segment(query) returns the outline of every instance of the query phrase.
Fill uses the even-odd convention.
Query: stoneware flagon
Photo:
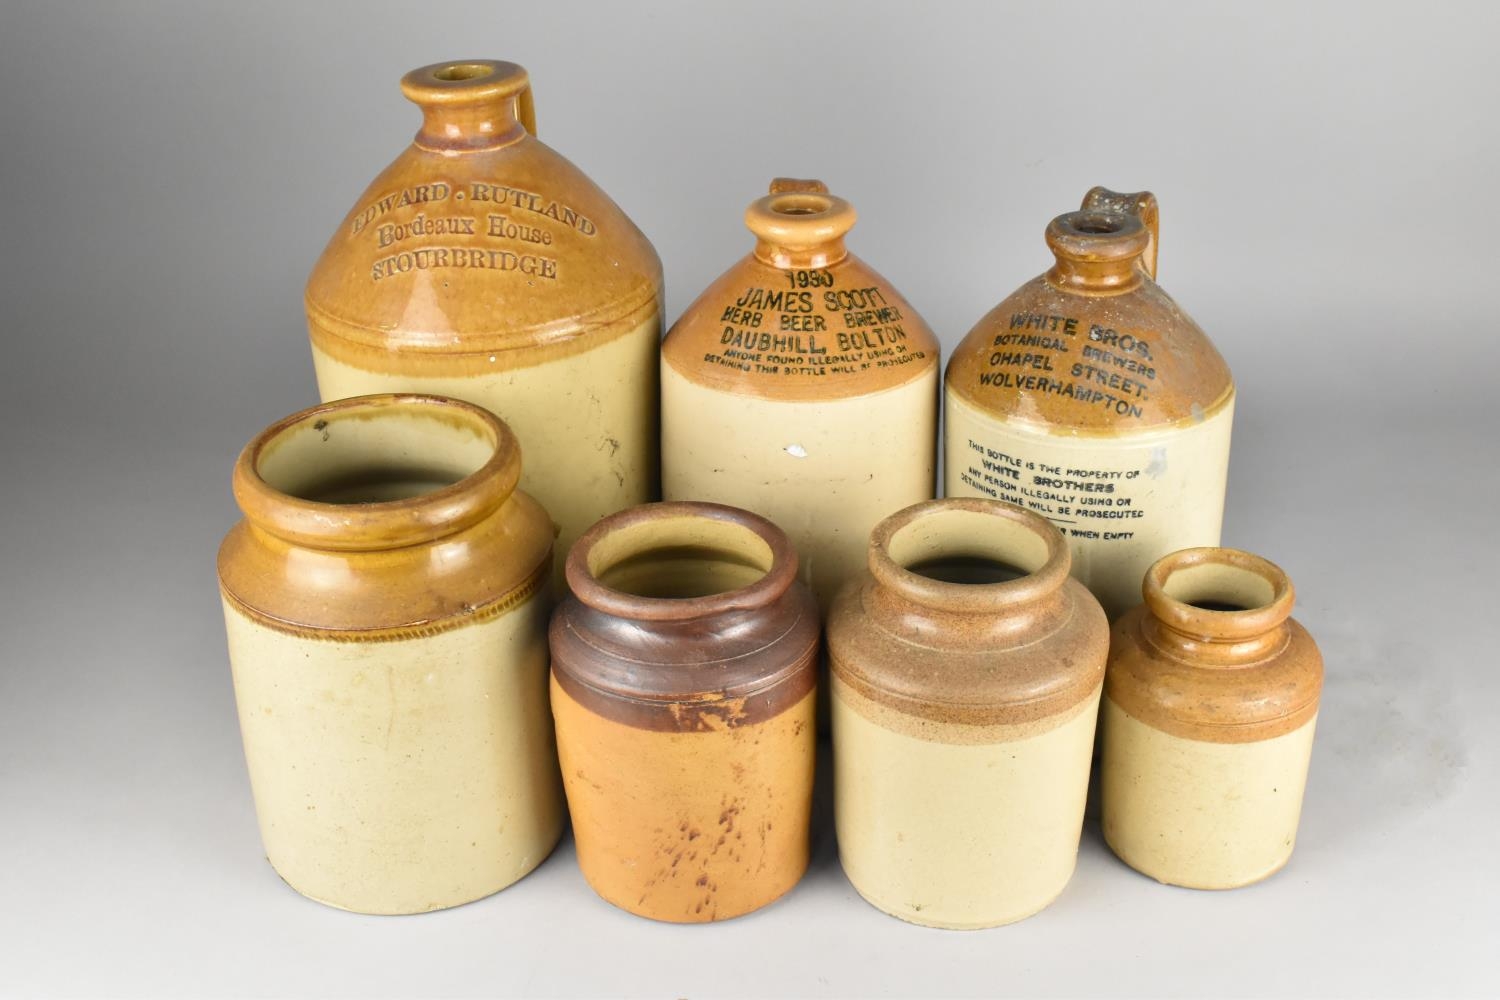
[[[1193,888],[1224,889],[1256,882],[1283,868],[1293,851],[1308,772],[1323,675],[1321,655],[1307,631],[1290,616],[1295,598],[1292,584],[1280,568],[1258,556],[1232,549],[1200,548],[1171,553],[1150,567],[1143,584],[1145,602],[1115,623],[1102,713],[1101,798],[1103,831],[1107,843],[1124,862],[1159,881]]]
[[[666,499],[700,499],[740,506],[767,517],[788,533],[798,550],[803,574],[825,611],[842,582],[859,573],[871,528],[887,514],[934,495],[940,345],[916,311],[885,279],[845,248],[845,235],[855,223],[855,210],[820,182],[777,179],[768,195],[749,205],[744,220],[756,239],[754,249],[707,288],[674,325],[662,346],[663,490]]]
[[[556,610],[551,624],[552,698],[561,761],[580,865],[589,884],[606,900],[639,915],[676,923],[728,919],[764,906],[794,887],[806,868],[815,748],[815,670],[820,634],[816,603],[796,577],[797,555],[783,533],[765,519],[733,508],[707,503],[660,503],[621,512],[597,524],[576,543],[566,562],[571,595]]]
[[[1096,599],[1069,574],[1069,549],[1055,527],[1036,513],[998,501],[965,497],[916,504],[883,520],[871,535],[867,573],[840,592],[827,625],[831,665],[836,827],[841,862],[853,886],[873,905],[906,921],[942,928],[980,928],[1013,922],[1043,909],[1063,891],[1076,865],[1108,639],[1108,623]]]
[[[524,876],[548,855],[562,831],[563,805],[547,699],[552,524],[541,505],[516,488],[522,465],[518,443],[503,422],[477,406],[446,398],[416,395],[376,395],[328,403],[293,415],[267,428],[244,449],[233,471],[233,491],[244,516],[220,546],[218,569],[237,707],[255,806],[267,858],[296,891],[336,907],[367,913],[412,913],[456,905],[496,892]]]
[[[1235,394],[1228,366],[1202,331],[1155,282],[1158,233],[1158,204],[1150,193],[1123,195],[1095,187],[1084,199],[1083,210],[1059,216],[1047,227],[1046,240],[1056,259],[1053,268],[1023,286],[979,321],[952,355],[945,379],[945,485],[949,496],[987,496],[1020,503],[1047,516],[1063,531],[1073,550],[1073,573],[1095,593],[1112,619],[1137,603],[1141,576],[1154,560],[1181,547],[1219,544]]]
[[[503,417],[530,456],[520,486],[542,503],[560,527],[559,552],[600,516],[656,497],[658,470],[658,369],[663,271],[653,247],[614,202],[574,165],[537,139],[527,71],[513,63],[479,60],[431,65],[406,74],[401,89],[422,111],[424,121],[412,144],[370,184],[340,224],[309,277],[305,301],[319,390],[324,400],[384,390],[440,393],[476,402]]]

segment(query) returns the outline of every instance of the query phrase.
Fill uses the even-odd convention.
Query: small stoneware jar
[[[755,238],[754,249],[711,284],[673,325],[662,346],[663,494],[667,500],[707,500],[742,507],[767,517],[786,531],[799,552],[801,571],[825,612],[842,583],[860,573],[870,530],[882,517],[935,494],[939,342],[910,304],[874,269],[846,249],[845,236],[857,220],[853,207],[817,181],[780,179],[745,211],[745,223]]]
[[[236,700],[255,806],[268,861],[292,888],[323,903],[364,913],[410,913],[457,905],[498,891],[525,875],[548,855],[562,831],[563,811],[546,689],[552,529],[544,509],[516,487],[521,468],[520,448],[505,424],[477,406],[437,396],[385,395],[348,399],[305,410],[268,427],[245,448],[233,471],[233,491],[244,517],[220,546],[218,568]]]
[[[1195,888],[1225,889],[1257,882],[1283,868],[1293,851],[1309,765],[1323,675],[1322,658],[1312,638],[1290,615],[1295,600],[1292,584],[1281,569],[1263,558],[1234,549],[1196,548],[1174,553],[1153,564],[1143,580],[1145,603],[1125,615],[1114,627],[1102,717],[1101,798],[1103,833],[1108,844],[1124,862],[1162,882]]]
[[[1137,604],[1141,576],[1154,560],[1181,547],[1219,544],[1235,395],[1229,368],[1202,330],[1156,282],[1158,206],[1151,193],[1119,194],[1095,187],[1084,199],[1082,210],[1055,217],[1044,234],[1056,261],[1051,269],[1024,284],[979,321],[952,355],[945,379],[945,482],[948,496],[987,496],[1022,504],[1054,520],[1073,547],[1073,573],[1095,593],[1112,619]]]
[[[529,457],[520,486],[543,504],[560,528],[559,552],[599,517],[658,496],[658,371],[662,300],[662,266],[652,246],[622,210],[585,173],[537,138],[530,79],[525,69],[509,61],[475,60],[430,65],[407,73],[401,91],[420,108],[424,120],[412,143],[368,185],[338,226],[309,277],[304,300],[319,391],[324,400],[387,391],[438,393],[479,403],[506,420]]]
[[[706,503],[661,503],[633,508],[599,522],[576,543],[566,562],[572,595],[557,608],[551,624],[553,714],[580,866],[589,884],[607,901],[640,915],[674,923],[728,919],[766,905],[794,887],[807,866],[815,745],[814,706],[819,627],[816,604],[797,576],[797,555],[783,533],[765,519],[737,509]]]
[[[868,573],[842,590],[827,624],[832,683],[836,826],[841,862],[856,890],[876,907],[910,922],[945,928],[979,928],[1013,922],[1043,909],[1062,892],[1074,870],[1081,832],[1109,628],[1098,602],[1069,573],[1069,547],[1048,520],[1017,506],[987,499],[946,499],[917,504],[881,521],[870,539]]]

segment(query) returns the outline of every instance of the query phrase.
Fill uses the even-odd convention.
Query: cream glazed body
[[[934,494],[940,347],[921,317],[882,277],[845,249],[844,236],[855,222],[855,211],[818,181],[780,180],[746,211],[746,223],[758,240],[753,252],[720,277],[685,311],[662,344],[663,492],[668,499],[700,499],[742,507],[767,517],[788,533],[799,553],[803,575],[825,612],[841,584],[859,573],[870,532],[881,517]]]
[[[1097,601],[1068,574],[1067,545],[1045,520],[1018,507],[990,500],[951,499],[915,505],[884,520],[871,538],[869,573],[843,589],[830,615],[836,822],[841,862],[852,884],[871,904],[906,921],[942,928],[971,929],[1011,923],[1042,910],[1064,890],[1076,865],[1107,643],[1107,623]]]
[[[1294,593],[1283,571],[1260,557],[1230,549],[1198,548],[1168,555],[1154,565],[1145,580],[1146,602],[1116,623],[1102,716],[1101,777],[1102,826],[1107,844],[1124,862],[1159,881],[1192,888],[1227,889],[1258,882],[1280,870],[1291,857],[1295,844],[1311,757],[1322,679],[1322,659],[1307,632],[1289,616]]]
[[[949,496],[987,496],[1022,504],[1049,518],[1061,529],[1072,549],[1074,575],[1092,590],[1113,619],[1137,602],[1141,576],[1156,559],[1179,548],[1219,544],[1236,392],[1227,365],[1201,330],[1155,282],[1158,207],[1150,194],[1120,195],[1095,188],[1084,200],[1084,210],[1053,219],[1045,235],[1057,261],[1053,269],[1025,284],[980,321],[954,353],[945,380],[945,489]]]
[[[545,859],[560,836],[564,812],[547,702],[547,620],[550,609],[551,523],[537,503],[515,489],[520,457],[514,439],[492,414],[453,400],[411,395],[363,397],[331,403],[289,417],[253,440],[235,468],[235,493],[247,518],[226,537],[218,562],[236,702],[256,812],[267,857],[279,875],[298,892],[333,906],[365,913],[413,913],[465,903],[507,887]]]

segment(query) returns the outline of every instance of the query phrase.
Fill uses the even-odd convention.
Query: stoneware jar
[[[233,490],[244,517],[220,546],[218,568],[236,700],[253,795],[267,858],[282,878],[300,893],[333,906],[368,913],[410,913],[457,905],[500,890],[524,876],[548,855],[561,833],[563,810],[547,702],[547,621],[551,575],[551,522],[539,504],[516,488],[522,461],[515,437],[492,413],[453,399],[413,395],[376,395],[324,404],[276,422],[247,445],[233,471]]]
[[[815,747],[814,694],[819,625],[815,601],[796,577],[797,555],[782,532],[765,519],[733,508],[703,503],[660,503],[621,512],[597,524],[576,543],[566,562],[572,595],[559,606],[551,623],[552,697],[559,751],[580,864],[587,881],[604,899],[633,913],[674,923],[730,919],[766,905],[794,887],[806,868]]]
[[[1103,833],[1108,844],[1124,862],[1162,882],[1202,889],[1233,888],[1258,881],[1283,868],[1293,851],[1311,753],[1323,673],[1321,654],[1305,629],[1289,616],[1294,604],[1294,590],[1284,571],[1261,557],[1233,549],[1199,548],[1175,552],[1154,564],[1144,578],[1145,603],[1120,618],[1114,628],[1102,716],[1101,797]]]
[[[1073,574],[1091,588],[1112,619],[1137,603],[1141,577],[1151,562],[1180,547],[1219,544],[1235,392],[1229,369],[1206,335],[1155,282],[1158,210],[1151,193],[1123,195],[1096,188],[1085,197],[1082,211],[1059,216],[1047,227],[1046,240],[1057,261],[1049,271],[1027,283],[979,321],[950,359],[945,385],[945,476],[947,496],[989,496],[1022,504],[1047,516],[1063,531],[1073,550]]]
[[[516,64],[481,60],[427,66],[404,76],[401,89],[422,111],[424,121],[412,144],[370,184],[336,230],[309,278],[305,300],[319,389],[324,400],[372,392],[411,391],[450,395],[481,404],[506,420],[530,457],[520,486],[541,502],[561,528],[559,552],[600,516],[656,497],[661,266],[652,246],[618,207],[576,167],[536,138],[528,75]]]
[[[916,504],[880,522],[869,541],[868,573],[842,590],[829,617],[837,838],[844,871],[862,896],[880,909],[910,922],[945,928],[979,928],[1013,922],[1041,910],[1060,894],[1072,875],[1078,851],[1108,639],[1108,623],[1095,598],[1069,574],[1069,550],[1056,528],[1039,515],[1000,501],[966,498]]]
[[[799,553],[803,575],[825,611],[841,583],[860,572],[870,530],[885,515],[934,495],[939,344],[924,322],[886,280],[845,248],[845,235],[856,222],[854,209],[819,182],[779,179],[744,214],[756,242],[752,251],[709,286],[678,320],[664,341],[662,357],[663,491],[667,499],[715,501],[746,508],[769,518],[787,532]]]

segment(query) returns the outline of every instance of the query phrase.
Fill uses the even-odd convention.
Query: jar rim
[[[768,519],[737,507],[701,501],[667,501],[638,505],[607,516],[594,524],[573,545],[566,558],[565,575],[569,588],[581,603],[601,612],[623,619],[660,622],[693,620],[736,611],[753,610],[767,606],[785,594],[796,580],[799,556],[784,532]],[[610,535],[652,523],[666,523],[677,520],[700,519],[745,530],[767,546],[770,563],[762,575],[743,587],[691,597],[658,597],[630,593],[602,583],[589,559],[596,547]],[[645,546],[639,553],[670,547],[659,543]]]
[[[1059,591],[1068,578],[1072,555],[1059,530],[1042,515],[1012,503],[993,499],[949,497],[919,502],[885,518],[872,531],[868,553],[868,567],[878,583],[919,604],[940,611],[972,613],[994,613],[1043,600]],[[981,557],[996,562],[1006,562],[1022,572],[1016,579],[989,583],[957,583],[935,579],[914,571],[891,554],[892,545],[901,533],[930,519],[948,517],[955,514],[976,515],[1022,530],[1043,544],[1041,559],[1026,560],[1001,538],[997,547],[981,546]]]
[[[1173,631],[1209,641],[1236,642],[1268,634],[1288,620],[1295,602],[1295,590],[1285,570],[1263,557],[1241,550],[1222,547],[1196,547],[1173,552],[1156,561],[1146,572],[1141,590],[1149,613]],[[1241,605],[1226,609],[1200,606],[1185,594],[1172,594],[1174,576],[1198,570],[1214,568],[1247,578],[1231,584],[1235,594],[1222,593],[1224,577],[1196,599],[1202,603],[1211,601]],[[1265,587],[1264,597],[1247,593],[1244,585],[1258,583]]]
[[[521,452],[515,436],[501,419],[480,406],[445,396],[408,393],[386,393],[339,399],[296,412],[270,425],[249,442],[238,457],[232,475],[232,492],[247,520],[256,527],[295,545],[332,550],[386,550],[429,542],[473,526],[502,506],[516,489],[521,473]],[[325,432],[342,421],[415,417],[436,417],[460,430],[476,434],[489,445],[490,455],[477,469],[449,484],[416,496],[391,500],[339,503],[297,496],[273,485],[261,474],[267,454],[299,432],[310,430]]]

